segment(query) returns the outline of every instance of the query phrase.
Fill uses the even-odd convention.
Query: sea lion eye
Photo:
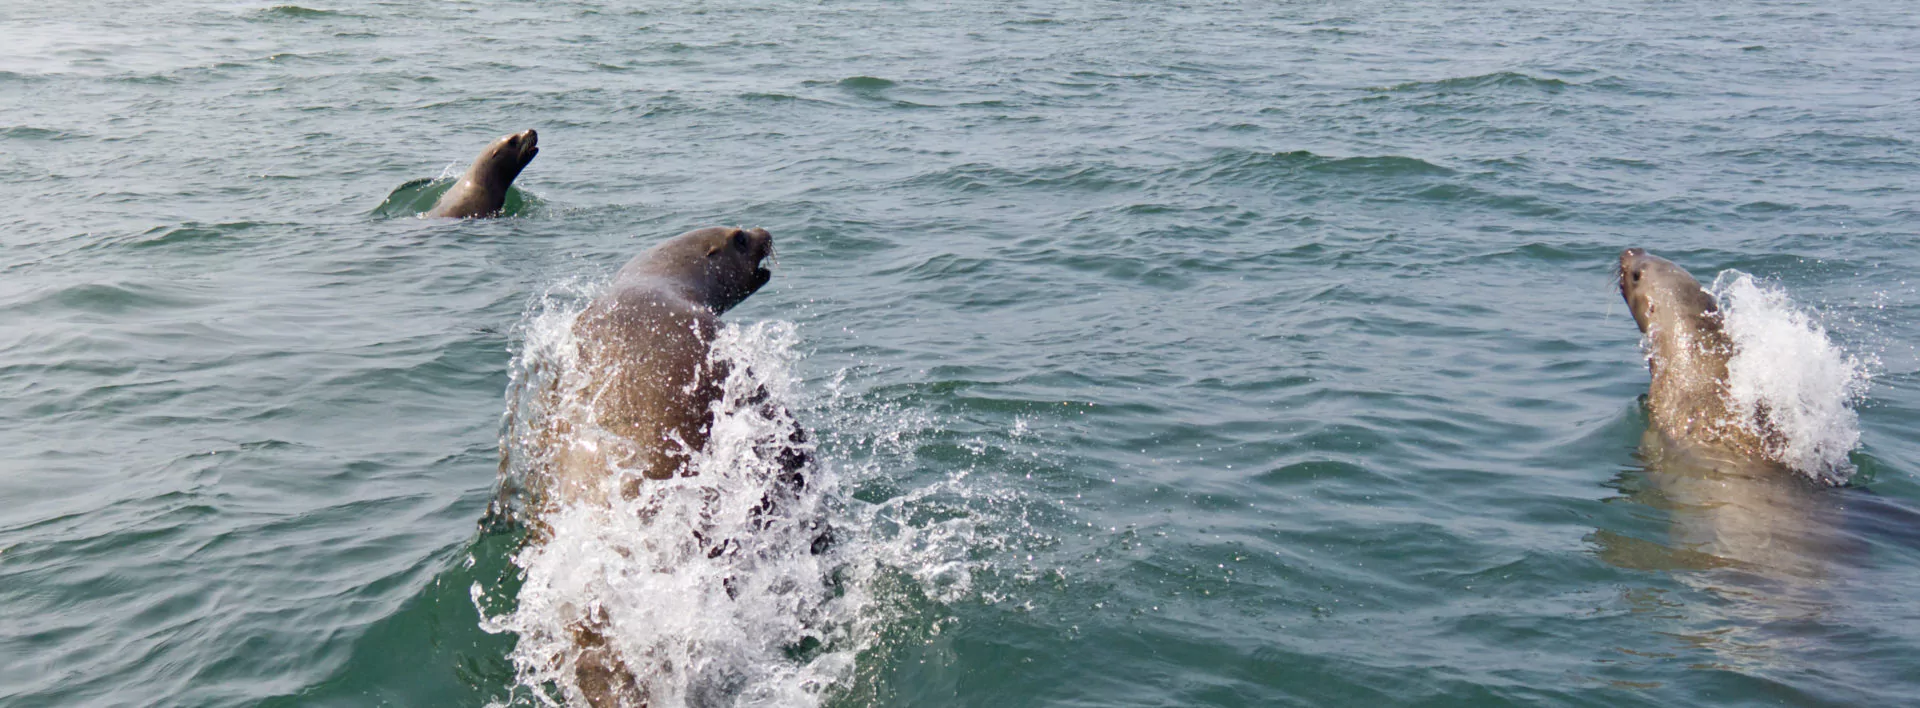
[[[1641,280],[1642,271],[1638,270],[1634,270],[1632,274],[1632,280],[1637,283]]]
[[[743,251],[748,249],[748,239],[745,231],[736,229],[732,235],[732,242],[734,247]]]

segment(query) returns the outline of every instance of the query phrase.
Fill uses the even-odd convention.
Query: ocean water
[[[1894,705],[1920,693],[1920,465],[1919,251],[1920,22],[1904,2],[1486,2],[444,2],[192,0],[141,4],[76,0],[0,7],[0,507],[0,703],[9,706],[536,706],[568,697],[542,659],[563,649],[566,604],[592,603],[621,620],[615,642],[656,660],[658,705]],[[579,544],[528,546],[514,527],[485,523],[520,382],[564,339],[562,324],[625,260],[666,236],[710,224],[764,225],[776,236],[775,280],[732,313],[722,356],[748,365],[817,445],[805,505],[830,519],[836,540],[824,554],[769,551],[752,563],[699,558],[634,519],[574,510]],[[1851,486],[1719,474],[1644,439],[1647,366],[1612,277],[1616,253],[1641,246],[1686,266],[1741,315],[1738,395],[1790,413],[1794,454]],[[505,219],[416,219],[414,205],[498,135],[533,127],[542,141]],[[705,474],[648,492],[668,519],[720,498],[763,419],[731,414]]]

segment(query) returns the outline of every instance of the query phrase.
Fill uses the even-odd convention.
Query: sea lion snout
[[[751,258],[756,267],[762,266],[764,261],[773,257],[773,246],[771,233],[763,228],[746,229],[742,228],[735,228],[731,236]]]
[[[506,144],[509,149],[516,151],[520,158],[522,168],[531,161],[539,152],[537,131],[532,128],[506,137]]]
[[[1642,281],[1660,273],[1663,264],[1671,267],[1671,263],[1650,254],[1644,248],[1627,248],[1620,253],[1617,275],[1619,289],[1640,330],[1645,333],[1651,325],[1656,306],[1648,288],[1659,289],[1651,280],[1644,287]]]

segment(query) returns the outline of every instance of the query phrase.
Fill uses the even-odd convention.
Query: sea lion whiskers
[[[1598,290],[1605,291],[1618,291],[1619,287],[1618,282],[1618,277],[1617,273],[1602,275],[1595,282]],[[1604,317],[1610,320],[1613,312],[1613,308],[1619,301],[1610,298],[1606,300],[1607,304]]]

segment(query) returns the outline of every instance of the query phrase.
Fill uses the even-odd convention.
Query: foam
[[[1777,435],[1765,436],[1772,458],[1830,486],[1844,484],[1855,471],[1847,456],[1860,442],[1860,428],[1853,406],[1864,399],[1869,387],[1871,361],[1845,352],[1831,341],[1824,327],[1809,313],[1798,308],[1781,288],[1762,283],[1742,271],[1722,271],[1709,289],[1721,305],[1725,328],[1735,351],[1729,362],[1728,398],[1738,423],[1760,434],[1763,419]]]

